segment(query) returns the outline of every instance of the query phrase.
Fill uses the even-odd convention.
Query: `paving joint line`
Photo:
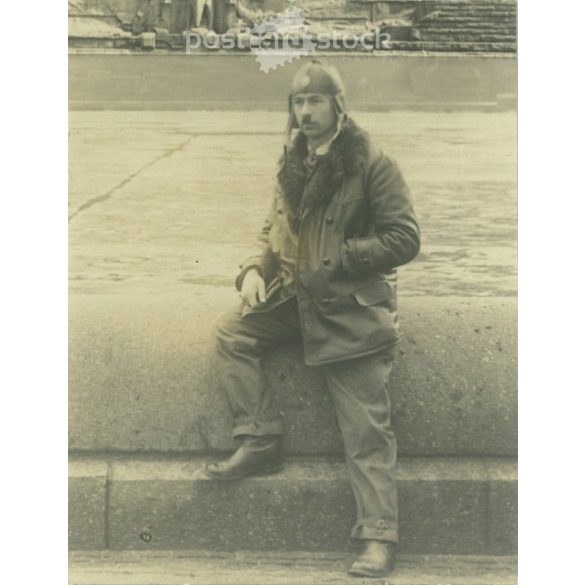
[[[78,207],[76,211],[69,215],[68,220],[69,222],[80,213],[90,208],[99,203],[109,200],[114,194],[117,191],[129,183],[140,174],[147,169],[164,159],[169,157],[173,154],[180,151],[188,145],[193,140],[199,136],[199,134],[195,134],[178,146],[165,151],[160,155],[146,164],[123,180],[114,187],[104,194],[95,197],[90,199]]]

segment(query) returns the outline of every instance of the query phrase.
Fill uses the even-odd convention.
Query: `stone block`
[[[219,387],[213,355],[213,321],[236,297],[232,292],[218,289],[204,298],[167,298],[84,295],[70,298],[70,446],[73,451],[184,452],[201,454],[232,449],[229,407]],[[515,298],[415,298],[400,299],[404,338],[396,351],[396,365],[392,380],[393,421],[401,455],[509,456],[516,454],[517,430]],[[333,405],[318,368],[305,367],[300,346],[293,346],[276,352],[266,360],[269,380],[285,419],[289,454],[340,454],[342,448]]]
[[[152,50],[156,48],[156,34],[151,32],[145,32],[140,35],[141,39],[141,48],[144,50]]]
[[[500,555],[517,555],[518,541],[518,497],[517,466],[516,462],[503,462],[496,460],[486,462],[489,480],[489,508],[488,512],[489,532],[489,554]]]
[[[488,519],[486,515],[489,495],[487,475],[480,462],[472,460],[459,460],[452,462],[443,460],[425,459],[416,459],[406,462],[406,470],[399,483],[399,506],[401,522],[401,549],[410,553],[441,554],[483,554],[488,548]]]
[[[287,550],[354,551],[357,545],[348,537],[355,520],[355,506],[344,463],[315,459],[310,461],[290,461],[280,474],[230,483],[209,482],[200,477],[203,460],[179,461],[143,461],[131,460],[114,462],[110,510],[111,548],[139,550],[158,549],[251,550]],[[499,509],[501,497],[490,502],[490,482],[500,485],[495,471],[488,472],[483,461],[474,459],[433,459],[417,458],[400,460],[398,474],[401,551],[405,553],[446,554],[490,554],[488,514],[498,515],[510,511]]]
[[[91,463],[71,461],[69,469],[68,536],[70,549],[103,549],[106,545],[106,493],[107,465],[104,461]]]
[[[207,549],[233,551],[238,550],[337,550],[347,548],[347,535],[352,525],[355,506],[342,464],[333,464],[317,470],[305,465],[292,463],[279,475],[253,478],[238,482],[220,483],[197,479],[202,461],[192,463],[159,465],[155,463],[138,463],[114,466],[114,478],[111,509],[112,549]],[[339,514],[337,510],[349,510],[349,514]]]

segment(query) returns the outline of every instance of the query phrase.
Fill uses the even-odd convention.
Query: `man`
[[[283,426],[259,363],[266,349],[293,339],[303,340],[306,365],[322,367],[334,402],[343,439],[350,479],[357,505],[357,522],[350,536],[364,541],[364,550],[349,569],[352,575],[377,577],[388,574],[394,566],[397,539],[396,444],[390,425],[388,382],[392,364],[392,350],[398,339],[396,305],[396,268],[414,258],[419,251],[419,230],[406,184],[396,164],[371,143],[367,135],[346,115],[344,86],[336,69],[314,60],[301,67],[294,78],[289,99],[287,143],[279,163],[278,185],[267,221],[260,234],[258,253],[243,263],[236,283],[243,303],[218,321],[217,338],[221,378],[229,399],[235,423],[233,435],[242,444],[228,460],[206,466],[207,477],[217,480],[237,480],[253,474],[274,472],[281,468]]]

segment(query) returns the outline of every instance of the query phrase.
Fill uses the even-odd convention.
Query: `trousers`
[[[350,537],[394,542],[398,542],[398,510],[396,480],[396,442],[390,421],[389,379],[392,368],[392,350],[388,349],[369,356],[318,366],[324,370],[327,386],[333,400],[342,437],[349,477],[356,503],[357,519]],[[242,317],[242,307],[238,306],[222,315],[216,323],[216,336],[220,381],[227,395],[234,421],[233,437],[279,435],[285,433],[282,418],[275,405],[273,393],[269,388],[262,365],[262,359],[266,351],[278,345],[302,340],[296,296],[266,312],[251,312]]]

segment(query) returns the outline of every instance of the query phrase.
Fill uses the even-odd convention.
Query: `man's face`
[[[337,117],[331,100],[326,96],[320,94],[308,93],[295,95],[292,99],[293,110],[298,124],[302,132],[309,138],[316,139],[327,134],[336,125]]]

